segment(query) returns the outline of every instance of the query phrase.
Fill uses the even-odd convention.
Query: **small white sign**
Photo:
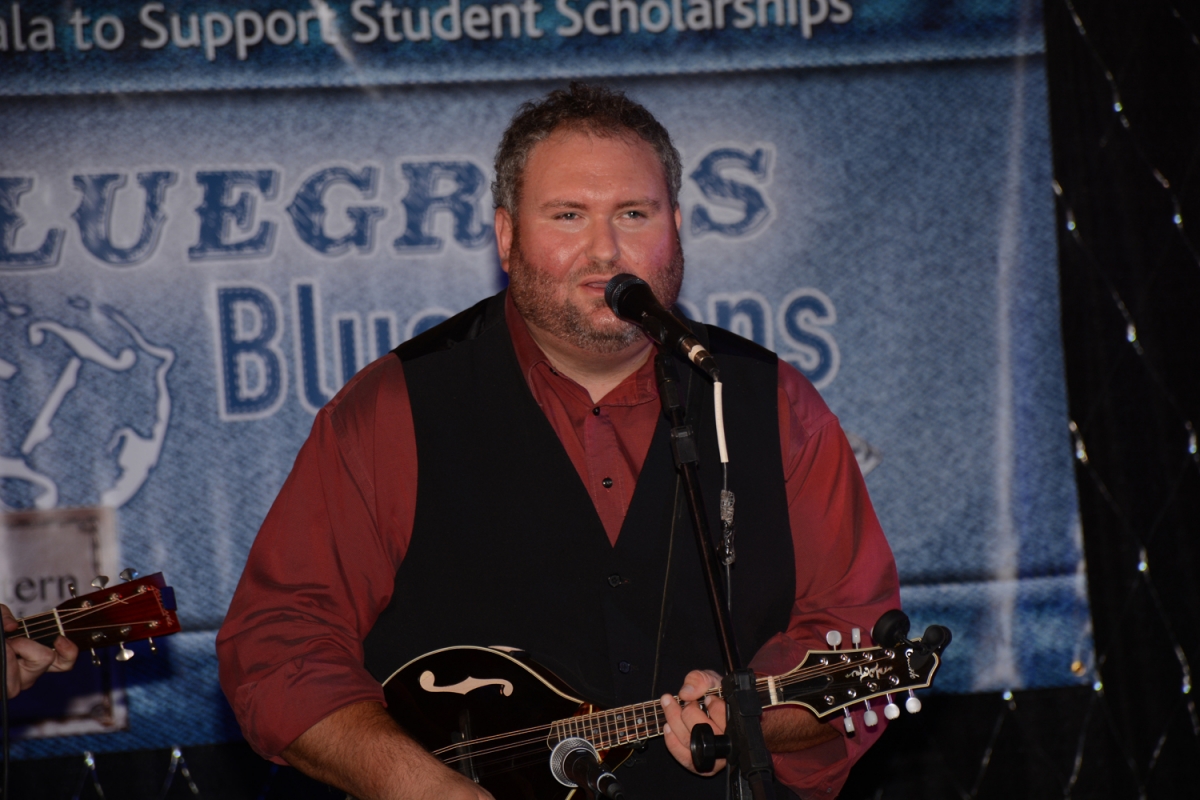
[[[90,585],[97,575],[106,575],[115,583],[120,569],[115,512],[108,507],[20,511],[0,514],[0,599],[19,618],[50,610],[71,597],[70,586],[74,585],[80,596],[96,590]],[[126,729],[129,723],[124,693],[112,657],[102,654],[99,668],[92,663],[90,654],[85,648],[71,673],[44,675],[37,685],[10,702],[10,721],[14,738],[38,738],[68,735],[103,733]]]

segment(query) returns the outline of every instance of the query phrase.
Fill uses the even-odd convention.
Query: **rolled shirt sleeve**
[[[863,646],[870,646],[870,629],[885,611],[899,607],[899,584],[894,559],[869,499],[861,472],[841,427],[811,384],[786,362],[779,361],[779,425],[796,571],[796,597],[787,631],[770,638],[750,662],[758,673],[780,675],[801,664],[809,650],[829,650],[825,635],[833,629],[841,633],[845,647],[850,646],[852,628],[860,628]],[[807,750],[774,756],[777,778],[805,798],[837,796],[852,767],[887,726],[881,714],[879,724],[869,729],[862,721],[862,707],[853,709],[856,735],[843,736]],[[840,714],[831,723],[844,733],[843,718]]]
[[[382,687],[363,667],[363,640],[392,595],[395,575],[411,537],[416,491],[415,437],[402,367],[394,356],[386,356],[362,371],[317,415],[311,432],[257,536],[217,640],[220,682],[248,741],[256,752],[280,764],[282,751],[306,730],[335,710],[361,701],[384,701]]]

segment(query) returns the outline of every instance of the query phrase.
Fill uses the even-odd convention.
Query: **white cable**
[[[716,429],[720,460],[722,464],[727,464],[729,460],[727,450],[724,425],[722,391],[723,385],[719,380],[713,383],[714,397],[714,401],[716,424]]]

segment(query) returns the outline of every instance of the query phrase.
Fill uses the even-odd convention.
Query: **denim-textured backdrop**
[[[16,756],[213,742],[237,735],[216,683],[213,641],[252,539],[321,403],[366,360],[502,285],[490,231],[490,163],[495,143],[518,103],[560,84],[530,78],[602,74],[646,104],[670,128],[684,157],[685,308],[769,345],[811,376],[871,466],[867,484],[899,563],[905,604],[917,630],[939,621],[956,633],[937,689],[956,692],[1063,685],[1090,679],[1090,637],[1062,372],[1046,93],[1037,5],[861,1],[845,23],[822,22],[806,40],[800,26],[617,36],[409,43],[389,49],[345,40],[320,50],[261,46],[239,62],[230,43],[209,62],[200,48],[137,49],[137,5],[110,4],[125,24],[127,42],[111,51],[72,52],[73,28],[63,20],[52,52],[16,51],[11,18],[0,64],[8,97],[0,111],[0,394],[0,500],[9,507],[116,505],[124,560],[145,573],[162,569],[177,589],[185,632],[164,643],[165,657],[125,665],[132,730],[102,737],[17,743]],[[22,3],[23,25],[55,4]],[[349,4],[331,3],[349,38]],[[50,434],[27,447],[40,414]]]

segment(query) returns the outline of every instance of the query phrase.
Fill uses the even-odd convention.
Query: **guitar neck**
[[[14,631],[6,633],[6,637],[11,639],[28,638],[45,645],[50,646],[57,637],[62,634],[60,623],[56,616],[56,610],[37,613],[17,619],[18,629]]]
[[[95,648],[175,633],[181,629],[176,615],[173,590],[165,584],[160,572],[71,599],[48,611],[33,614],[17,619],[18,629],[8,635],[17,638],[28,638],[50,647],[59,636],[64,636],[82,647]]]

